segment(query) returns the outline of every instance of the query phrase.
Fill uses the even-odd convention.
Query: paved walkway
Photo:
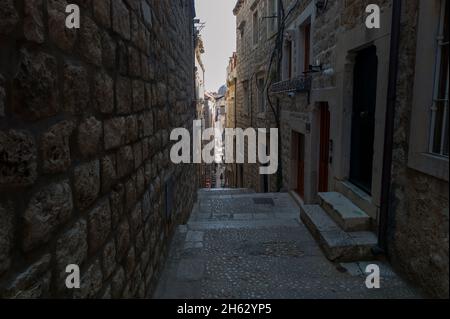
[[[380,266],[382,275],[381,289],[367,289],[365,283],[366,278],[362,273],[368,263],[334,264],[327,260],[306,228],[299,219],[299,209],[288,194],[244,194],[240,191],[200,191],[199,202],[193,212],[188,225],[179,227],[172,244],[166,266],[154,297],[172,299],[233,298],[281,298],[285,299],[306,298],[414,298],[421,296],[405,283],[385,264],[376,262]]]

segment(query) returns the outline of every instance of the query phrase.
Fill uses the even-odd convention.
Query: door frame
[[[352,29],[338,35],[336,52],[337,52],[335,73],[336,77],[336,109],[332,110],[333,123],[336,120],[336,130],[332,128],[331,135],[333,139],[333,162],[334,186],[344,181],[348,181],[350,169],[351,141],[351,122],[353,106],[353,72],[356,52],[364,48],[375,45],[379,62],[378,69],[378,78],[375,120],[375,130],[374,149],[378,151],[374,152],[373,169],[372,192],[370,198],[370,205],[374,207],[371,211],[376,212],[380,206],[383,153],[385,118],[387,95],[387,88],[389,69],[390,37],[390,31],[392,11],[390,7],[381,13],[381,28],[367,32],[365,25],[361,24]],[[377,219],[377,212],[370,217]]]

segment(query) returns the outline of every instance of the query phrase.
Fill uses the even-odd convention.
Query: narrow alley
[[[20,0],[0,0],[0,299],[148,299],[195,299],[290,299],[327,298],[346,299],[449,298],[449,44],[449,0]]]
[[[332,263],[326,259],[318,245],[299,218],[299,207],[287,193],[257,194],[248,190],[236,189],[199,190],[199,199],[194,209],[188,224],[179,226],[172,242],[168,258],[155,295],[156,298],[173,299],[227,299],[290,299],[305,298],[309,299],[330,298],[419,298],[420,294],[399,278],[386,263],[379,262],[341,263]],[[367,289],[365,282],[367,276],[363,273],[367,265],[376,263],[381,267],[381,289]]]

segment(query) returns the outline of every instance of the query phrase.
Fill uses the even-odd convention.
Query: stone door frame
[[[358,51],[369,46],[375,46],[379,63],[378,68],[377,93],[375,120],[375,129],[372,190],[372,194],[364,197],[370,206],[367,212],[372,218],[377,219],[381,198],[381,187],[384,140],[385,120],[389,67],[391,18],[392,14],[391,8],[386,8],[381,15],[381,29],[367,29],[363,23],[350,30],[340,33],[337,39],[336,81],[337,85],[336,94],[336,107],[330,107],[332,122],[331,135],[334,141],[334,158],[333,173],[335,180],[335,188],[339,189],[348,188],[348,180],[350,168],[352,114],[353,108],[353,78],[354,60]]]

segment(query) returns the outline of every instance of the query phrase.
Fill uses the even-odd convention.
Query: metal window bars
[[[312,77],[308,75],[301,75],[288,80],[283,81],[275,83],[271,86],[270,91],[272,93],[278,94],[281,93],[295,93],[310,92],[312,84]]]
[[[449,72],[449,57],[448,59],[449,47],[448,12],[446,11],[449,0],[442,0],[441,9],[441,14],[439,26],[439,34],[437,38],[438,48],[436,59],[436,67],[435,84],[433,104],[431,108],[431,121],[430,142],[429,151],[434,154],[449,157],[449,140],[448,135],[449,117],[448,108]]]

